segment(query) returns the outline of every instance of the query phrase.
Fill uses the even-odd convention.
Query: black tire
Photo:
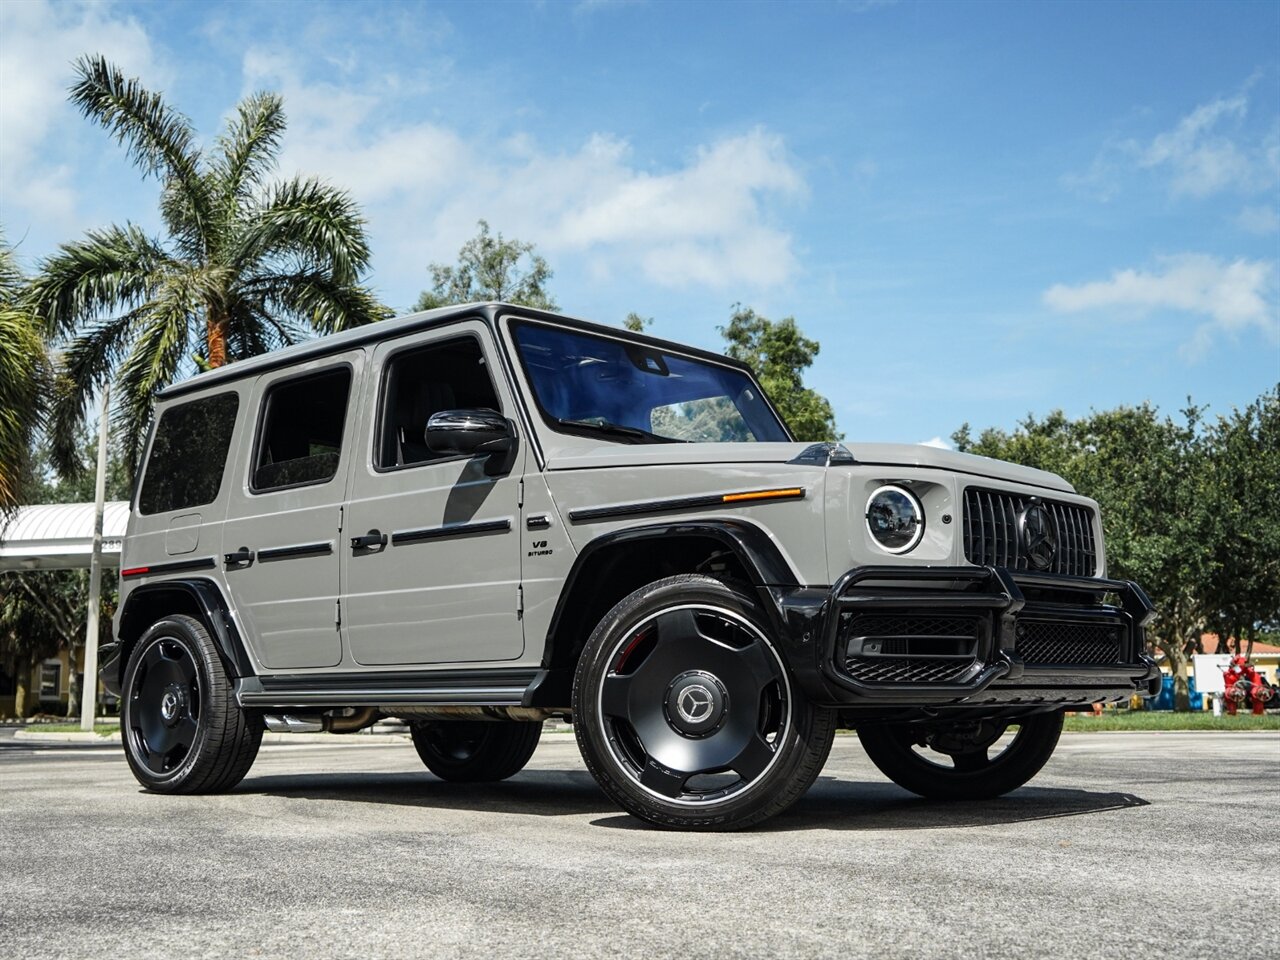
[[[836,722],[836,712],[810,705],[794,686],[769,634],[768,623],[753,600],[717,580],[700,575],[681,575],[651,583],[623,599],[603,618],[590,637],[577,666],[573,694],[574,728],[587,768],[607,795],[626,811],[659,827],[690,830],[736,830],[757,824],[789,808],[813,783],[830,753]]]
[[[859,727],[858,736],[871,761],[893,782],[925,798],[944,800],[974,800],[996,798],[1025,784],[1043,768],[1057,745],[1063,724],[1062,713],[1043,713],[1009,722],[984,721],[967,725],[948,724],[882,724]],[[1014,737],[997,756],[990,757],[988,751],[1011,727],[1018,727]]]
[[[255,760],[263,732],[261,717],[240,710],[217,647],[203,623],[188,616],[175,614],[154,623],[133,646],[124,675],[121,702],[121,732],[126,758],[136,779],[148,790],[165,793],[214,793],[229,790],[241,781]]]
[[[430,771],[442,780],[453,782],[493,782],[507,779],[524,768],[537,747],[543,723],[519,721],[432,721],[411,724],[411,734],[414,745],[422,761]]]

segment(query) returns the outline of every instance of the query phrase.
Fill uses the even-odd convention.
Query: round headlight
[[[867,501],[866,519],[868,530],[879,546],[887,552],[897,554],[908,552],[918,544],[924,533],[924,515],[922,507],[916,497],[902,487],[887,485],[876,489]]]

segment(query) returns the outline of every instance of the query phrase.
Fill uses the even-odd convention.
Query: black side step
[[[452,705],[519,706],[539,671],[532,668],[520,670],[401,672],[261,676],[245,678],[237,684],[237,699],[242,707],[285,708],[328,706],[379,706]]]

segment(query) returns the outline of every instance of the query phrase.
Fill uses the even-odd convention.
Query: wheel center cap
[[[175,685],[170,685],[165,691],[161,698],[160,705],[161,718],[166,724],[171,725],[177,721],[185,703],[185,693],[181,688]]]
[[[665,705],[665,711],[669,723],[677,732],[687,737],[704,737],[718,730],[728,715],[728,694],[718,677],[704,671],[687,671],[674,679],[668,689]]]

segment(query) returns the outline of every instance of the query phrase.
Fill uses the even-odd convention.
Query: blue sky
[[[784,3],[57,3],[11,0],[0,5],[0,222],[28,265],[90,227],[129,219],[157,230],[155,185],[141,182],[119,149],[64,101],[74,56],[100,51],[166,94],[210,141],[239,97],[260,87],[281,91],[290,120],[281,171],[314,173],[350,190],[366,209],[374,248],[372,283],[388,303],[405,310],[427,283],[427,263],[452,260],[481,217],[507,235],[535,242],[556,271],[550,288],[566,313],[616,324],[631,310],[655,318],[654,333],[714,348],[735,301],[773,317],[792,315],[823,347],[808,381],[831,399],[848,438],[913,442],[946,437],[962,422],[1010,427],[1027,412],[1076,414],[1150,400],[1172,413],[1190,396],[1221,414],[1280,382],[1280,3],[981,4],[900,2]]]

